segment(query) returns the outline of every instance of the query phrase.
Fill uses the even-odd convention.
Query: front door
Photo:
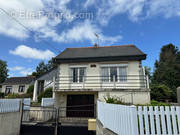
[[[94,117],[94,95],[67,95],[67,117]]]

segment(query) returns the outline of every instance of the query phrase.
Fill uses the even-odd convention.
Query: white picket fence
[[[22,101],[22,99],[0,99],[0,113],[15,112],[19,111],[20,109],[20,101]],[[24,106],[25,111],[26,110],[29,110],[30,108],[30,98],[25,98],[23,101],[24,105],[25,104],[29,106]]]
[[[0,99],[0,113],[15,112],[19,111],[20,109],[20,100],[18,99]]]
[[[166,106],[167,107],[162,106],[158,107],[159,106],[151,107],[153,106],[146,107],[148,106],[138,106],[137,110],[138,114],[139,128],[139,134],[142,135],[156,135],[154,134],[161,135],[179,135],[180,133],[180,107],[178,106],[170,106],[172,107]]]
[[[159,106],[161,107],[155,106],[156,107],[148,106],[150,107],[144,106],[137,106],[139,107],[133,106],[128,106],[111,104],[103,103],[99,101],[98,102],[98,118],[101,122],[105,128],[107,128],[113,131],[119,135],[180,135],[180,107],[178,106],[170,106],[172,107],[166,106],[167,107]]]
[[[53,106],[54,104],[54,98],[42,98],[41,106],[45,107],[49,106]]]

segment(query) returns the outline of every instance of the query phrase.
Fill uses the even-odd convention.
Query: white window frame
[[[25,91],[25,85],[19,85],[18,92],[20,93],[24,93]],[[23,91],[20,91],[20,87],[23,87]]]
[[[109,79],[108,80],[110,81],[103,81],[102,77],[101,79],[101,81],[104,83],[113,83],[113,81],[111,81],[111,74],[110,76],[111,72],[110,74],[110,68],[112,67],[116,67],[117,69],[117,79],[116,83],[119,82],[123,83],[124,82],[128,82],[128,81],[127,77],[126,80],[125,81],[121,81],[120,79],[120,75],[119,68],[124,67],[126,67],[127,76],[128,76],[128,64],[104,64],[100,65],[100,70],[102,71],[102,68],[108,68]],[[101,77],[102,76],[102,72],[99,73],[101,73]]]
[[[86,74],[86,68],[87,70],[86,66],[70,66],[70,79],[72,77],[71,83],[75,84],[79,83],[84,83],[85,81],[84,82]],[[78,82],[73,82],[73,77],[72,70],[73,68],[77,68],[78,69],[77,74],[78,74],[77,81]],[[84,80],[83,78],[82,82],[78,81],[80,80],[80,68],[84,68]]]

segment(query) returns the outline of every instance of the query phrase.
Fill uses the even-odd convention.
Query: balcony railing
[[[90,89],[88,90],[97,89],[144,89],[149,88],[149,86],[148,77],[143,75],[135,75],[119,76],[115,75],[113,76],[75,76],[77,77],[69,76],[61,76],[58,78],[56,78],[55,85],[55,90],[60,90],[75,89],[73,90],[80,89]]]

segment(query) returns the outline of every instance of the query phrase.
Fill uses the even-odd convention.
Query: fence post
[[[19,135],[21,135],[21,129],[23,118],[23,111],[24,105],[23,100],[20,100],[20,104],[19,102],[20,106],[20,124]]]
[[[177,90],[177,100],[179,106],[180,104],[180,87],[178,87]]]
[[[55,126],[55,135],[58,135],[58,128],[59,124],[58,126],[59,122],[59,108],[55,108],[56,110],[56,119],[55,123],[56,121]]]

